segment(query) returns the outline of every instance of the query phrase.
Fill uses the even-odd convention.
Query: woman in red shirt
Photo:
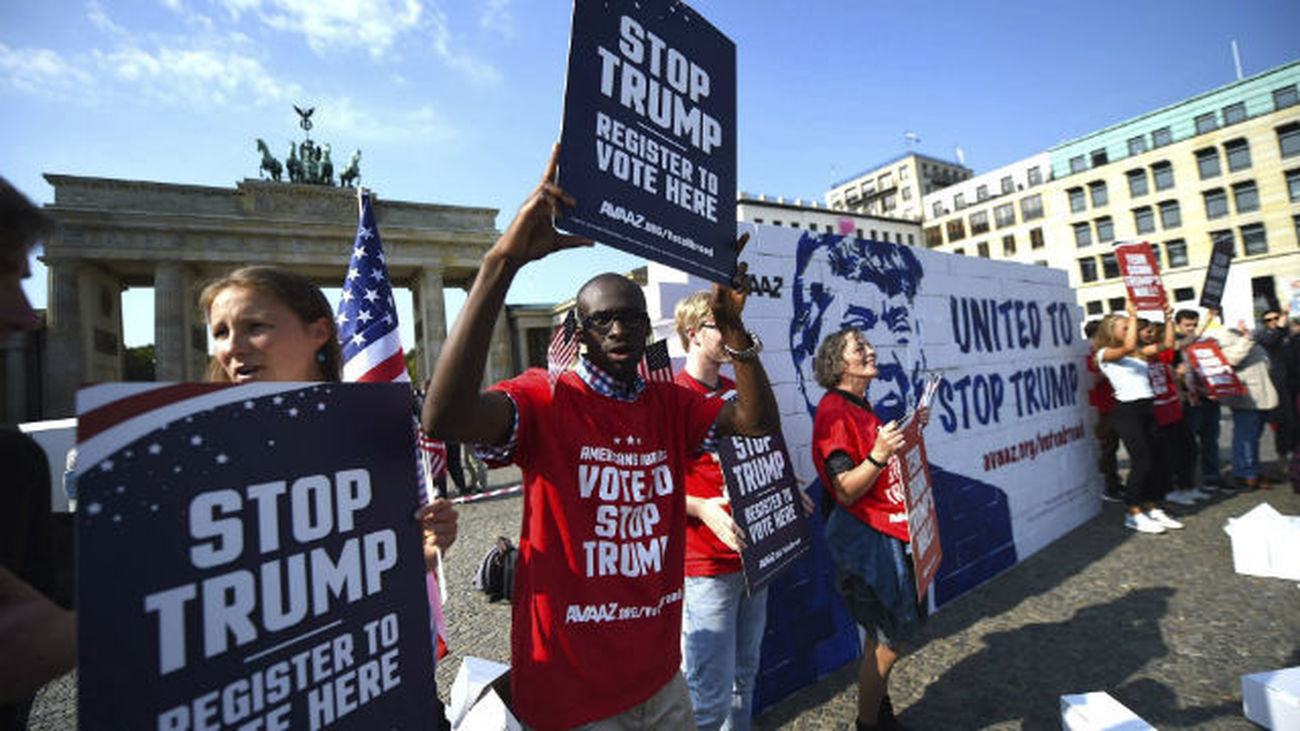
[[[875,352],[859,330],[847,329],[828,336],[819,346],[814,362],[817,382],[828,390],[817,406],[813,430],[813,458],[823,487],[837,503],[826,524],[827,543],[837,568],[837,585],[855,620],[865,631],[862,660],[859,671],[857,729],[898,728],[886,688],[889,675],[905,644],[915,640],[926,610],[917,603],[910,555],[905,493],[899,462],[892,457],[905,443],[897,422],[882,424],[865,398],[869,384],[879,374]],[[916,414],[924,424],[929,414],[923,409]]]

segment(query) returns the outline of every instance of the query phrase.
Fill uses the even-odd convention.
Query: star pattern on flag
[[[363,190],[360,200],[360,221],[350,250],[351,254],[335,318],[338,326],[338,339],[343,350],[344,380],[379,381],[406,380],[404,356],[397,328],[397,320],[391,282],[383,254],[381,236],[376,221],[370,193]]]

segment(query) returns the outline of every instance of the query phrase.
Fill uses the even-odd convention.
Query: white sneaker
[[[1125,526],[1130,529],[1143,533],[1157,534],[1166,532],[1166,528],[1144,513],[1130,514],[1125,517]]]
[[[1197,501],[1211,499],[1212,495],[1199,487],[1197,487],[1185,492]]]
[[[1193,505],[1195,502],[1195,497],[1186,490],[1176,490],[1166,494],[1165,499],[1170,502],[1182,505]]]
[[[1149,518],[1164,528],[1171,529],[1180,529],[1184,528],[1184,524],[1170,517],[1162,509],[1154,508],[1145,513]]]

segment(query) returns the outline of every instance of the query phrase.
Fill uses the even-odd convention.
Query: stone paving
[[[1122,527],[1123,507],[1106,502],[1098,516],[935,615],[926,627],[924,643],[898,663],[890,685],[900,720],[915,729],[1059,729],[1059,695],[1104,689],[1158,728],[1255,729],[1241,714],[1240,675],[1300,664],[1300,587],[1295,582],[1238,575],[1233,570],[1229,539],[1222,526],[1265,500],[1284,514],[1300,515],[1300,497],[1285,484],[1266,490],[1217,495],[1211,502],[1174,512],[1188,528],[1160,535],[1138,535]],[[440,694],[445,700],[464,653],[508,663],[509,604],[489,601],[472,587],[472,574],[497,535],[517,537],[522,503],[517,495],[461,505],[460,537],[447,559],[450,600],[446,608],[453,653],[440,663],[437,673]],[[856,663],[852,663],[769,709],[755,721],[759,729],[851,729],[856,703]],[[47,687],[35,710],[30,729],[63,729],[75,726],[75,680],[72,675]],[[497,484],[513,476],[493,474]]]

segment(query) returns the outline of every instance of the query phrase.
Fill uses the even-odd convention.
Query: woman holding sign
[[[1161,349],[1159,344],[1140,346],[1136,304],[1129,298],[1126,314],[1112,313],[1105,316],[1097,334],[1097,361],[1103,373],[1113,386],[1117,403],[1112,413],[1115,427],[1130,457],[1130,469],[1126,484],[1125,499],[1127,507],[1125,527],[1143,533],[1157,534],[1184,526],[1171,518],[1157,504],[1168,491],[1169,475],[1158,440],[1158,424],[1148,359]],[[1166,323],[1173,319],[1172,308],[1165,304]],[[1165,327],[1171,341],[1172,328]]]
[[[854,619],[866,631],[858,680],[858,729],[898,728],[887,692],[888,677],[905,644],[915,640],[926,610],[918,604],[910,555],[905,490],[896,461],[891,468],[890,461],[904,445],[903,431],[894,420],[883,425],[866,399],[868,386],[879,374],[875,351],[858,329],[846,329],[825,337],[815,355],[815,378],[827,391],[818,404],[813,427],[813,459],[824,489],[834,496],[836,506],[826,524],[827,543],[836,565],[838,587]],[[919,409],[915,417],[928,422],[928,409]]]

